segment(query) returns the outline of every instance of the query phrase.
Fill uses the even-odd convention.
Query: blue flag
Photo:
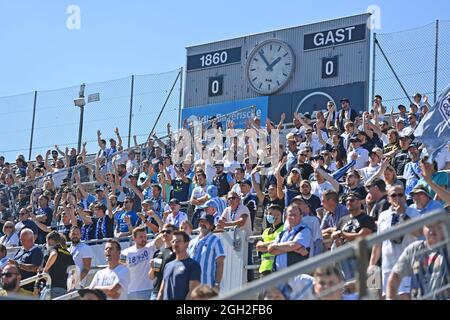
[[[426,115],[419,123],[414,132],[414,136],[426,147],[428,154],[434,158],[440,150],[448,144],[450,140],[450,84],[440,95],[437,101]]]

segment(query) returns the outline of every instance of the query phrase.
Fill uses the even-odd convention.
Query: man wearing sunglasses
[[[372,253],[369,266],[376,266],[381,255],[382,281],[382,295],[386,296],[386,287],[388,279],[393,267],[403,251],[406,247],[417,239],[412,233],[399,238],[387,240],[377,244],[372,247]],[[388,200],[390,204],[390,208],[379,215],[378,222],[378,234],[385,232],[394,227],[410,219],[416,218],[420,216],[419,212],[415,209],[407,206],[403,187],[398,185],[388,188]],[[397,293],[401,299],[409,299],[409,295],[411,290],[411,277],[405,277],[402,280]]]
[[[17,295],[29,295],[31,294],[20,287],[20,282],[22,279],[21,275],[17,267],[12,264],[7,264],[3,269],[1,274],[0,272],[0,282],[1,286],[4,291],[3,295],[0,289],[0,295],[12,296]]]
[[[162,283],[165,266],[170,262],[174,260],[176,256],[172,249],[171,242],[173,238],[173,232],[177,229],[175,225],[169,224],[165,224],[160,232],[155,239],[155,242],[162,238],[163,243],[159,250],[157,250],[150,261],[150,269],[148,275],[151,281],[153,279],[153,289],[150,300],[156,300]]]

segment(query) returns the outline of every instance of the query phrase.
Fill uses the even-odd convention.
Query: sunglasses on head
[[[351,199],[347,199],[346,202],[353,202],[359,200],[355,198],[349,198]]]

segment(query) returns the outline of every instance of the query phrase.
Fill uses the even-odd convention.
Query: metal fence
[[[450,82],[450,21],[439,20],[433,23],[420,27],[399,32],[380,34],[374,34],[372,77],[372,100],[375,94],[381,94],[385,106],[396,108],[400,103],[408,107],[415,92],[427,95],[431,104],[435,102],[439,94]]]
[[[292,265],[285,269],[273,273],[259,280],[249,283],[238,289],[219,295],[218,300],[231,300],[256,299],[274,288],[278,288],[285,294],[285,288],[289,288],[288,300],[304,300],[319,299],[331,292],[339,290],[343,293],[341,299],[381,299],[381,274],[374,275],[370,273],[369,262],[371,251],[374,245],[397,239],[418,230],[422,230],[422,226],[441,223],[444,236],[444,240],[432,246],[436,252],[449,252],[450,246],[450,216],[444,209],[423,215],[419,218],[410,220],[383,233],[371,235],[365,238],[351,242],[331,252],[326,252],[299,263]],[[314,280],[310,277],[318,267],[338,266],[343,274],[343,281],[330,288],[319,296],[312,287]],[[449,290],[448,284],[450,280],[448,273],[444,273],[446,285],[436,287],[434,291],[424,296],[419,296],[418,299],[440,299],[434,296],[439,291]],[[450,263],[447,253],[444,253],[440,261],[440,265],[445,271]],[[416,286],[420,287],[424,283],[417,283]]]
[[[152,128],[160,135],[167,133],[167,123],[171,124],[172,128],[178,128],[181,105],[181,93],[182,73],[181,68],[173,71],[157,74],[135,75],[120,79],[95,83],[89,83],[85,85],[85,99],[87,104],[84,108],[84,115],[82,133],[82,142],[87,142],[87,149],[89,153],[98,149],[96,133],[98,129],[102,131],[102,137],[106,140],[111,137],[115,137],[114,128],[119,127],[124,148],[134,144],[132,135],[136,135],[139,143],[145,142]],[[25,94],[0,98],[0,118],[2,125],[0,132],[2,138],[0,142],[0,154],[6,157],[6,161],[14,161],[16,154],[22,154],[26,157],[33,159],[38,154],[44,155],[48,149],[53,149],[56,143],[63,151],[65,147],[77,148],[80,122],[80,108],[74,105],[74,100],[79,98],[80,85],[67,88],[45,91],[37,91]],[[88,95],[99,93],[100,101],[89,102]]]

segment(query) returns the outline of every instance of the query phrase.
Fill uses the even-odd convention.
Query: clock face
[[[247,78],[253,90],[261,94],[271,94],[276,92],[286,85],[290,79],[293,73],[295,65],[295,57],[290,47],[284,42],[277,40],[267,40],[258,45],[250,54],[246,65]]]

